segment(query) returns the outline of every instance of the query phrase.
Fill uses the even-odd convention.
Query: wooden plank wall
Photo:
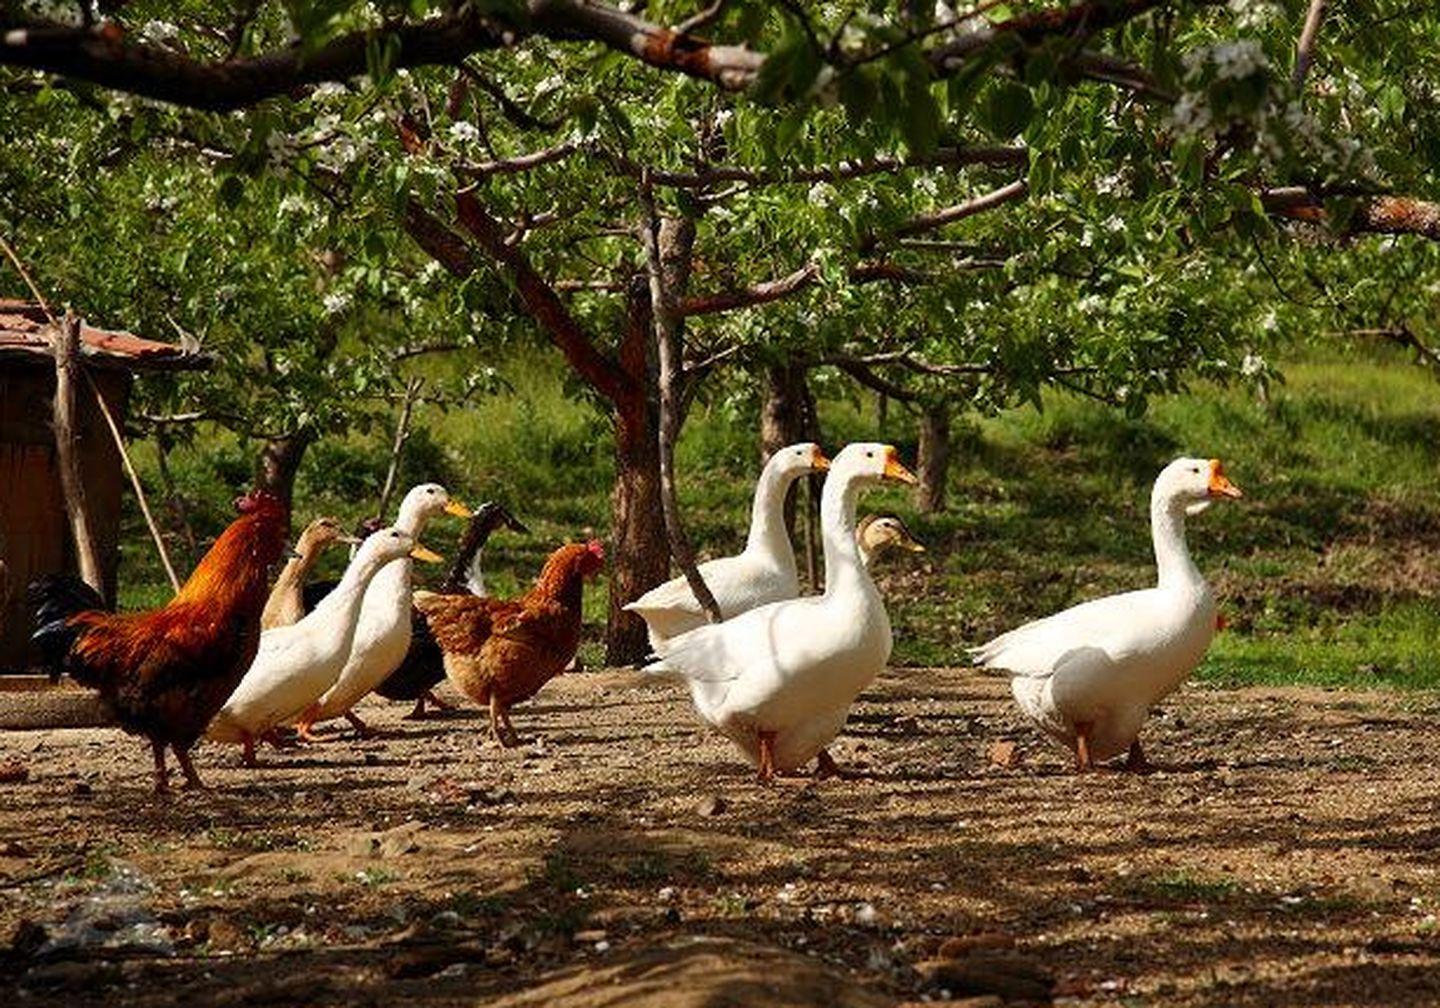
[[[9,567],[10,596],[0,609],[0,672],[19,672],[29,667],[32,655],[28,640],[33,620],[24,596],[24,587],[39,574],[76,569],[61,496],[51,424],[54,371],[42,362],[0,364],[0,555]],[[94,521],[108,600],[115,597],[123,479],[119,454],[86,382],[79,395],[81,470]],[[125,415],[132,378],[126,371],[90,370],[118,421]]]

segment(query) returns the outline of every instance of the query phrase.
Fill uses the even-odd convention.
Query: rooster
[[[156,794],[169,790],[165,748],[172,748],[189,787],[204,788],[188,752],[237,685],[256,654],[270,571],[284,551],[289,512],[277,498],[258,490],[235,500],[240,515],[220,536],[172,601],[161,609],[131,614],[106,613],[99,595],[70,575],[50,575],[31,584],[29,594],[39,628],[32,637],[54,679],[66,672],[81,684],[97,689],[125,731],[147,737],[154,753]]]
[[[463,693],[489,710],[491,731],[503,747],[520,744],[509,718],[508,707],[532,697],[544,684],[567,668],[577,652],[580,637],[583,582],[601,570],[605,552],[598,540],[583,544],[566,544],[550,555],[533,589],[518,600],[502,600],[497,598],[415,592],[413,603],[426,620],[443,655],[446,676]]]

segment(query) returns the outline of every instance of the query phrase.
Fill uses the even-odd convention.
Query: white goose
[[[372,580],[385,566],[406,556],[437,562],[441,557],[415,543],[412,536],[395,527],[374,533],[358,546],[341,580],[312,611],[296,623],[263,631],[256,656],[241,682],[206,730],[208,739],[243,744],[245,765],[254,766],[254,743],[277,726],[292,720],[336,682],[351,652],[361,608]]]
[[[699,572],[715,598],[725,620],[761,605],[796,597],[799,593],[797,565],[784,518],[784,503],[788,489],[795,480],[811,471],[823,471],[830,465],[817,444],[801,442],[776,451],[761,472],[753,497],[751,523],[745,549],[738,555],[711,560],[698,566]],[[706,615],[682,575],[660,585],[623,607],[645,619],[651,648],[658,648],[663,641],[707,624]]]
[[[855,537],[855,509],[861,489],[888,477],[914,484],[915,478],[899,461],[894,448],[883,444],[857,443],[846,446],[832,462],[822,495],[821,514],[825,563],[825,593],[763,605],[720,624],[707,625],[658,644],[659,659],[645,667],[648,672],[674,674],[690,682],[698,713],[732,740],[757,764],[762,781],[769,781],[777,771],[793,771],[821,753],[843,726],[854,698],[879,675],[890,655],[892,640],[888,615],[861,557]]]
[[[970,651],[978,665],[1012,673],[1012,693],[1025,714],[1047,734],[1074,752],[1081,771],[1129,749],[1128,768],[1141,769],[1147,765],[1138,734],[1151,706],[1178,687],[1202,659],[1217,628],[1217,612],[1212,592],[1189,556],[1184,537],[1184,517],[1202,512],[1214,499],[1242,497],[1241,491],[1226,477],[1219,459],[1178,458],[1164,468],[1156,479],[1151,496],[1151,528],[1158,570],[1157,587],[1093,600],[1017,628]]]
[[[350,654],[336,682],[297,718],[297,731],[304,740],[319,741],[310,730],[315,723],[344,715],[362,735],[369,729],[350,709],[391,674],[407,654],[411,638],[412,583],[410,559],[402,559],[386,566],[372,579],[364,597]],[[444,487],[434,483],[415,486],[403,499],[394,527],[417,540],[430,518],[442,512],[468,518],[472,511],[449,497]]]

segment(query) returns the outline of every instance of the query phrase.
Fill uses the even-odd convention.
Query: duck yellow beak
[[[1210,466],[1211,471],[1208,486],[1209,496],[1218,497],[1240,498],[1244,495],[1240,488],[1230,481],[1223,471],[1223,465],[1220,459],[1210,459]]]
[[[910,539],[903,543],[905,549],[911,552],[922,553],[927,551],[925,546],[917,541]]]
[[[831,465],[830,460],[825,456],[821,450],[817,447],[812,454],[811,466],[814,471],[824,472],[829,470]]]
[[[415,559],[430,563],[440,563],[444,561],[440,555],[420,544],[416,544],[409,553],[409,556]]]
[[[448,514],[467,519],[473,516],[473,512],[470,508],[459,502],[454,500],[449,500],[444,507],[444,511]]]
[[[901,463],[896,448],[888,447],[883,476],[889,479],[893,479],[911,485],[918,484],[918,478]]]

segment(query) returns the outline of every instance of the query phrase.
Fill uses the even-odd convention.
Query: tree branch
[[[504,159],[497,159],[492,161],[461,165],[455,170],[462,176],[473,178],[482,178],[500,174],[510,174],[521,173],[543,165],[553,163],[567,158],[586,147],[583,142],[574,141],[563,143],[537,151]]]
[[[394,66],[459,65],[473,53],[509,47],[530,34],[562,41],[594,41],[660,69],[689,75],[732,91],[743,91],[756,81],[767,55],[743,45],[717,44],[655,24],[634,13],[593,0],[527,0],[527,15],[480,15],[475,5],[460,4],[449,13],[415,22],[372,27],[343,35],[307,53],[298,45],[248,58],[211,62],[129,39],[113,21],[78,27],[18,16],[9,4],[0,15],[0,65],[22,66],[188,107],[224,112],[249,106],[307,85],[344,80],[367,73],[372,46],[395,52]],[[1058,6],[1025,13],[962,36],[926,54],[937,77],[955,74],[972,57],[1006,34],[1031,44],[1051,35],[1084,36],[1119,25],[1172,0],[1087,0],[1069,7]]]
[[[910,236],[935,229],[1024,197],[1028,192],[1028,183],[1022,179],[960,204],[917,216],[894,230],[893,234],[897,236]]]
[[[403,225],[406,231],[421,248],[454,276],[462,279],[470,275],[479,267],[470,245],[446,224],[423,207],[414,197],[407,200]]]
[[[1403,196],[1375,196],[1360,199],[1342,231],[1345,235],[1374,234],[1415,235],[1440,242],[1440,204]],[[1259,194],[1264,208],[1274,216],[1326,225],[1331,219],[1321,197],[1306,187],[1285,187],[1261,190]]]
[[[255,57],[208,63],[160,47],[133,41],[110,21],[88,28],[0,15],[0,64],[19,66],[84,80],[106,87],[197,109],[228,111],[247,107],[305,85],[346,80],[368,71],[367,50],[373,42],[387,40],[398,47],[394,66],[403,67],[455,63],[473,52],[504,47],[515,37],[476,12],[468,3],[450,14],[380,30],[357,31],[339,37],[309,53],[297,45]]]
[[[1295,62],[1292,75],[1292,84],[1298,92],[1302,87],[1313,57],[1313,50],[1323,14],[1325,0],[1310,0],[1302,31],[1297,44]]]
[[[652,325],[657,348],[659,395],[658,439],[662,513],[671,555],[711,624],[724,619],[717,602],[696,565],[694,553],[681,521],[675,484],[674,447],[680,431],[682,402],[684,398],[680,316],[676,296],[687,282],[695,232],[693,220],[658,217],[651,180],[645,172],[639,184],[639,199],[646,215],[641,230],[645,250],[652,314]]]
[[[520,248],[506,242],[506,232],[501,223],[483,209],[470,189],[456,192],[457,215],[462,225],[472,234],[483,251],[504,268],[526,310],[543,328],[577,373],[600,394],[617,403],[635,393],[630,380],[613,361],[600,352],[554,290],[536,271]]]
[[[782,299],[810,285],[819,276],[819,265],[812,261],[785,277],[758,283],[741,289],[685,298],[678,307],[680,317],[719,313],[736,309],[756,306]]]
[[[705,165],[692,172],[652,171],[653,184],[672,187],[701,189],[722,183],[736,182],[758,185],[843,181],[878,174],[896,174],[912,168],[975,165],[998,167],[1015,167],[1027,164],[1028,152],[1021,146],[967,147],[954,146],[941,148],[931,153],[897,157],[883,156],[809,167],[761,169],[721,165]],[[619,153],[605,152],[614,165],[637,179],[642,166]]]

